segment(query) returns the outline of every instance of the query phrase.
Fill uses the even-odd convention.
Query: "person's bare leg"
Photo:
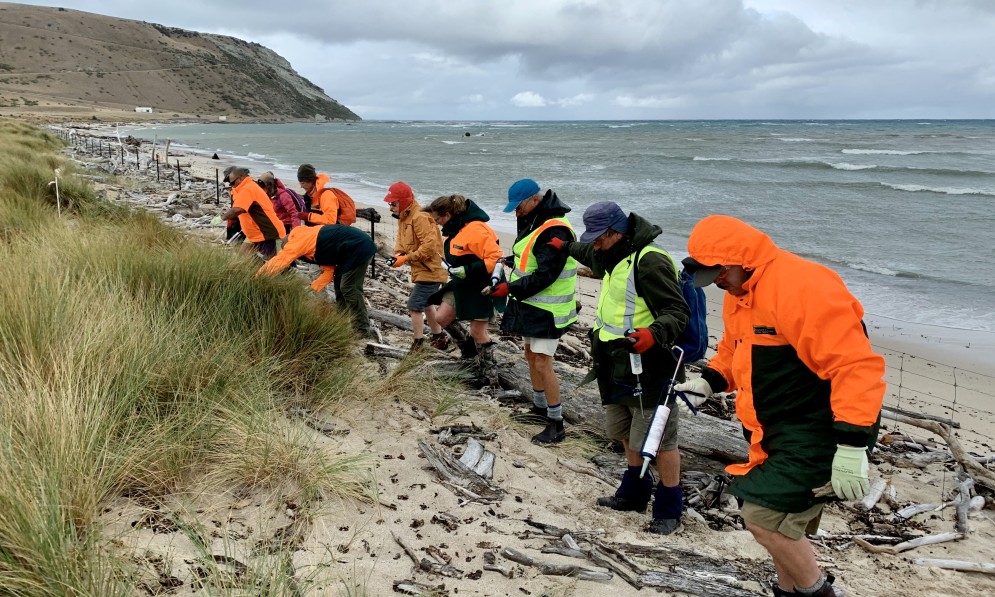
[[[673,449],[659,452],[656,457],[656,466],[659,477],[665,486],[670,487],[677,486],[680,482],[680,475],[681,457],[678,449]]]
[[[422,313],[418,311],[409,311],[409,315],[411,319],[412,324],[413,336],[415,340],[424,338],[424,318]]]
[[[447,303],[442,303],[437,309],[435,317],[437,324],[442,327],[448,327],[456,318],[456,314],[454,308]]]
[[[488,332],[488,321],[484,320],[474,320],[470,322],[470,335],[478,345],[483,345],[492,342]]]
[[[530,364],[530,375],[532,378],[533,387],[537,389],[544,389],[548,407],[554,407],[560,404],[560,388],[558,380],[553,370],[553,357],[548,355],[533,352]],[[542,385],[536,385],[538,383]]]
[[[818,582],[822,573],[818,566],[813,548],[807,538],[796,540],[790,538],[776,531],[772,531],[747,523],[747,528],[772,557],[778,577],[778,583],[783,590],[794,591],[796,586],[809,587]]]
[[[437,309],[435,305],[428,305],[425,309],[424,314],[432,334],[438,334],[442,332],[442,327],[438,322],[436,317]]]

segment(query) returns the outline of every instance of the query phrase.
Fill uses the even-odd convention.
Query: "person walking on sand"
[[[812,547],[805,535],[817,532],[826,497],[816,497],[812,491],[830,482],[837,498],[859,501],[868,489],[868,452],[875,444],[885,390],[885,360],[873,351],[863,323],[863,308],[834,271],[779,248],[767,235],[739,219],[715,214],[699,221],[689,237],[685,269],[694,275],[694,286],[703,287],[713,283],[726,292],[723,307],[724,331],[715,355],[697,378],[675,386],[700,405],[715,392],[736,391],[736,412],[750,443],[748,463],[729,465],[726,470],[735,476],[729,490],[743,501],[742,514],[747,528],[772,557],[778,577],[773,594],[832,597],[843,594],[833,587],[834,579],[820,570]]]
[[[622,442],[628,467],[615,494],[597,499],[598,505],[616,510],[643,512],[653,496],[652,519],[648,528],[651,533],[666,535],[678,529],[683,510],[683,498],[680,480],[680,455],[677,443],[678,409],[672,409],[656,460],[659,482],[654,486],[650,475],[639,478],[642,461],[640,451],[655,409],[678,365],[671,348],[687,324],[690,312],[679,286],[677,266],[668,253],[649,244],[663,231],[635,213],[625,214],[615,202],[604,201],[591,205],[583,215],[585,230],[578,243],[554,238],[549,243],[553,248],[566,250],[571,257],[591,268],[596,276],[602,277],[594,326],[590,333],[593,367],[605,412],[606,436]],[[641,355],[643,374],[636,376],[630,368],[630,351]],[[682,367],[676,377],[683,382],[684,374]]]
[[[352,199],[345,193],[330,186],[331,179],[329,175],[324,173],[318,174],[314,166],[310,164],[302,164],[298,169],[297,176],[298,180],[310,201],[310,208],[301,218],[306,225],[342,224],[348,226],[356,222],[356,208]]]
[[[268,171],[260,175],[259,180],[260,185],[271,199],[276,215],[283,224],[287,235],[294,228],[301,224],[299,207],[289,191],[281,180],[275,177],[272,172]]]
[[[413,286],[406,305],[411,319],[414,339],[410,350],[421,350],[424,342],[424,324],[426,319],[432,335],[431,346],[444,351],[448,346],[448,338],[436,320],[436,306],[427,304],[428,299],[448,280],[448,275],[441,261],[442,237],[431,216],[422,210],[415,198],[411,187],[401,180],[390,186],[384,200],[389,206],[392,217],[398,219],[398,230],[391,267],[397,268],[407,264],[410,268],[410,273]]]
[[[224,171],[224,178],[231,184],[232,207],[219,216],[223,221],[238,217],[241,230],[247,241],[243,246],[246,250],[254,250],[266,261],[276,253],[276,242],[286,236],[283,225],[274,211],[272,202],[267,194],[250,176],[247,167],[229,166]]]
[[[300,226],[293,229],[281,251],[258,270],[256,275],[275,275],[290,266],[296,259],[301,258],[321,266],[321,275],[309,285],[314,292],[321,292],[329,282],[334,281],[336,303],[343,308],[352,316],[354,327],[362,336],[367,337],[372,333],[364,296],[364,286],[366,271],[376,252],[376,246],[369,235],[360,230],[346,226],[334,224],[321,226]]]
[[[559,382],[553,369],[553,359],[560,338],[577,319],[577,307],[575,293],[577,278],[577,262],[568,255],[549,246],[548,242],[554,238],[564,241],[574,241],[576,236],[566,214],[572,210],[550,189],[542,194],[539,185],[531,179],[522,179],[512,184],[508,191],[508,202],[503,212],[514,211],[517,217],[517,235],[514,246],[514,263],[509,282],[502,282],[483,291],[493,297],[510,297],[502,322],[502,333],[522,336],[533,392],[532,414],[543,417],[545,429],[531,439],[535,443],[548,444],[561,442],[565,437]]]
[[[470,321],[470,338],[467,346],[460,347],[465,359],[475,355],[478,370],[488,385],[494,386],[498,384],[493,342],[488,331],[488,323],[494,315],[496,306],[502,310],[507,299],[494,299],[481,294],[482,290],[491,285],[492,272],[497,271],[497,265],[502,256],[496,233],[487,223],[489,216],[471,200],[459,194],[438,197],[425,210],[441,228],[444,238],[443,255],[451,280],[430,298],[429,304],[439,304],[436,320],[440,326],[446,327],[456,320]]]

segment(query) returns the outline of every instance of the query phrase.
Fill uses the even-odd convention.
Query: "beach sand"
[[[558,459],[589,465],[564,448],[541,448],[527,441],[534,429],[509,426],[495,404],[470,402],[464,406],[465,414],[447,423],[473,423],[497,435],[486,446],[498,454],[494,481],[511,495],[495,505],[466,502],[440,483],[418,454],[417,439],[428,438],[440,422],[404,404],[355,405],[335,415],[334,424],[351,432],[342,438],[318,438],[325,448],[336,452],[366,454],[374,461],[381,494],[379,505],[331,504],[318,516],[292,559],[299,579],[319,579],[305,594],[390,595],[394,580],[413,578],[430,586],[445,585],[444,595],[634,595],[638,592],[619,578],[603,583],[542,575],[497,556],[497,562],[513,570],[513,579],[482,569],[483,555],[509,546],[544,560],[592,567],[591,563],[536,551],[548,541],[522,522],[528,518],[565,528],[593,530],[609,541],[681,547],[762,567],[769,559],[746,531],[716,532],[686,516],[682,531],[663,539],[641,531],[649,515],[611,511],[593,506],[596,497],[612,493],[612,485],[566,469]],[[872,342],[888,361],[889,404],[953,418],[964,425],[958,434],[966,446],[980,454],[992,453],[994,368],[991,335],[907,324],[867,317]],[[913,558],[931,557],[982,562],[995,562],[995,528],[990,509],[972,517],[972,536],[963,541],[921,548],[898,555],[871,555],[852,545],[815,545],[819,561],[835,573],[850,595],[970,596],[995,594],[994,577],[912,565]],[[294,518],[277,493],[240,496],[193,493],[166,504],[165,509],[214,529],[212,551],[252,559],[252,544]],[[182,534],[159,534],[131,526],[145,510],[132,499],[117,498],[101,519],[123,550],[168,561],[177,577],[190,573],[201,554]],[[901,502],[943,503],[954,482],[953,473],[941,464],[921,469],[899,469],[882,461],[871,475],[891,478]],[[412,562],[393,539],[394,532],[423,558],[431,545],[467,574],[461,580],[413,572]],[[834,533],[864,532],[842,506],[829,507],[821,528]],[[187,164],[194,175],[213,181],[216,170],[227,166],[198,155],[169,156]],[[579,292],[583,306],[581,323],[591,324],[599,281],[581,278]],[[721,332],[721,291],[711,288],[708,293],[710,335],[713,347]],[[932,533],[952,531],[953,509],[919,516]],[[374,206],[385,216],[377,228],[385,254],[391,251],[396,224],[382,203]],[[901,430],[919,439],[930,436],[924,431],[902,425]],[[405,290],[397,289],[397,313],[402,313]],[[502,234],[502,244],[510,254],[511,236]],[[452,525],[441,521],[446,514],[456,518]],[[194,593],[185,586],[173,594]],[[357,226],[368,229],[369,223],[361,219]],[[747,587],[763,594],[758,584]]]

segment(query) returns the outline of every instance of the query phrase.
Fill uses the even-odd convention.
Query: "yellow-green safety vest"
[[[643,298],[636,293],[635,261],[650,252],[662,253],[673,261],[672,257],[664,250],[651,246],[647,246],[619,262],[611,272],[606,272],[599,294],[597,310],[594,326],[598,331],[599,339],[606,342],[611,340],[623,338],[628,330],[647,327],[652,324],[655,318]],[[675,263],[674,272],[678,271]]]
[[[562,271],[553,283],[538,293],[520,302],[530,305],[552,313],[554,324],[557,328],[565,328],[577,320],[576,300],[575,295],[577,272],[577,262],[569,256]],[[536,240],[546,229],[556,226],[562,226],[569,229],[572,237],[577,238],[567,218],[554,218],[547,221],[529,235],[514,244],[515,266],[510,277],[511,282],[532,274],[538,267],[538,262],[533,253],[533,246]]]

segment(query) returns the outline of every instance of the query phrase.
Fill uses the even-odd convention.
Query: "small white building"
[[[220,121],[227,121],[227,117],[226,115],[222,115],[218,117],[219,122]]]
[[[153,112],[153,108],[151,107],[135,107],[135,112],[138,113],[151,113]]]

